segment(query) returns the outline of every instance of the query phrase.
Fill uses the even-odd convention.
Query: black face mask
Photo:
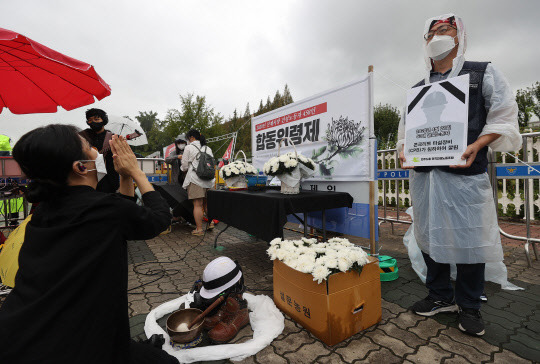
[[[103,127],[103,123],[101,122],[102,123],[89,122],[91,123],[87,123],[92,130],[96,132],[100,131]]]

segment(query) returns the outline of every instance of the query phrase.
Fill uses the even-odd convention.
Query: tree
[[[207,133],[217,131],[216,126],[221,123],[223,118],[219,113],[215,113],[213,108],[206,104],[206,97],[197,95],[195,97],[191,92],[185,96],[180,95],[181,109],[169,109],[165,118],[161,124],[164,132],[172,142],[178,134],[185,133],[191,129],[197,129],[208,138],[214,136]]]
[[[378,149],[385,149],[394,147],[397,140],[397,134],[400,118],[400,114],[397,108],[389,104],[384,105],[380,104],[374,107],[374,131],[378,144]]]
[[[285,84],[285,85],[282,98],[283,101],[283,105],[286,105],[294,102],[291,94],[287,84]]]
[[[528,124],[532,116],[535,115],[540,119],[540,82],[537,82],[530,87],[523,89],[518,90],[516,94],[516,101],[518,105],[518,121],[520,127],[526,127]]]
[[[140,124],[145,133],[148,133],[154,126],[158,126],[159,121],[157,118],[158,113],[152,111],[148,112],[144,111],[146,112],[139,112],[139,115],[135,117]]]
[[[282,97],[279,91],[280,90],[277,90],[272,103],[272,110],[279,108],[282,106],[283,106],[283,102]]]

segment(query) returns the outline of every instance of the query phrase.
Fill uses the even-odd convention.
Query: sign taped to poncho
[[[467,147],[468,112],[469,98],[469,74],[413,88],[407,92],[407,105],[405,124],[405,144],[404,153],[406,160],[405,166],[437,166],[460,165],[467,163],[461,157]]]
[[[278,143],[281,138],[289,137],[299,153],[312,159],[317,164],[315,175],[308,180],[313,181],[366,181],[374,179],[374,144],[370,140],[373,128],[371,88],[370,78],[373,75],[369,74],[362,79],[291,104],[253,118],[252,123],[252,145],[253,165],[261,171],[267,160],[278,155]],[[294,147],[287,142],[283,142],[280,154],[294,151]]]

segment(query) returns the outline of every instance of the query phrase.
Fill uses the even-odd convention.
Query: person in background
[[[121,137],[113,136],[110,141],[114,165],[120,177],[119,193],[113,194],[96,191],[96,186],[106,171],[100,161],[103,157],[82,138],[74,126],[53,124],[27,132],[14,146],[13,155],[23,172],[32,180],[25,193],[29,202],[40,202],[26,228],[25,239],[18,258],[19,268],[15,278],[15,286],[0,308],[0,356],[2,363],[40,363],[44,364],[83,363],[162,363],[179,364],[176,359],[152,345],[132,341],[130,335],[127,292],[128,282],[127,240],[146,240],[157,236],[169,226],[170,214],[166,203],[147,180],[127,142]],[[134,180],[142,194],[144,206],[138,206],[134,201]]]
[[[96,190],[102,192],[113,193],[117,191],[119,187],[119,176],[114,167],[112,152],[111,153],[109,142],[112,138],[113,133],[105,129],[105,127],[108,123],[108,117],[105,111],[95,108],[93,108],[86,111],[86,116],[88,128],[81,132],[81,135],[89,142],[91,146],[97,148],[98,152],[104,156],[105,163],[107,170],[107,176],[100,181],[99,182]]]
[[[182,155],[187,144],[187,138],[183,133],[177,136],[175,143],[175,148],[165,160],[169,164],[171,165],[171,184],[179,185],[182,186],[185,178],[185,173],[183,173],[181,169],[181,165]]]
[[[181,165],[182,155],[187,144],[187,139],[183,133],[177,136],[175,143],[175,148],[165,160],[171,167],[171,184],[181,187],[184,181],[185,177],[185,173],[181,169]],[[181,207],[170,206],[173,207],[173,216],[172,221],[175,222],[181,221],[180,213]]]
[[[206,144],[206,139],[199,131],[192,129],[185,135],[189,143],[184,151],[181,163],[181,170],[187,172],[183,185],[183,188],[187,189],[189,200],[192,200],[194,206],[193,213],[196,225],[196,229],[192,231],[193,235],[201,236],[205,233],[202,228],[204,213],[206,209],[206,191],[214,185],[214,179],[210,180],[204,180],[198,177],[196,173],[200,152],[203,151],[213,156],[212,150]],[[214,223],[210,222],[207,229],[213,229]]]
[[[0,156],[10,156],[11,154],[12,149],[11,144],[11,138],[8,136],[0,134]]]

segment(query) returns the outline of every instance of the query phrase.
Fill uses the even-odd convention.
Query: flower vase
[[[284,194],[299,194],[300,190],[300,182],[298,182],[294,185],[292,186],[283,181],[281,181],[281,193]]]
[[[298,166],[291,171],[291,172],[278,175],[277,177],[281,180],[281,193],[286,194],[299,194],[300,190],[301,175]]]
[[[241,188],[247,188],[247,183],[244,175],[239,175],[241,176],[236,176],[227,178],[226,177],[225,182],[228,187]]]

